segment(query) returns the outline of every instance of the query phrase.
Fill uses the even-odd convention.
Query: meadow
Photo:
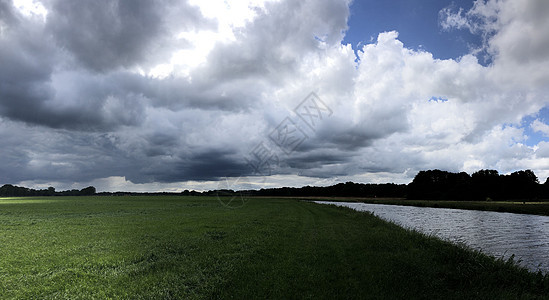
[[[412,231],[406,230],[366,213],[293,199],[253,198],[238,209],[227,209],[214,197],[144,196],[1,198],[0,203],[0,299],[224,299],[228,298],[245,299],[263,298],[280,299],[472,299],[546,299],[549,294],[549,276],[530,272],[517,266],[511,261],[504,261]]]

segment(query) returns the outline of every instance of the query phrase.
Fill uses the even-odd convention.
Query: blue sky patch
[[[549,107],[543,107],[538,113],[524,117],[521,122],[521,126],[524,128],[524,132],[527,136],[526,145],[531,146],[537,145],[540,141],[549,141],[549,137],[542,132],[537,130],[532,129],[532,125],[537,119],[545,124],[547,124],[549,120]]]
[[[429,102],[446,102],[449,100],[445,97],[440,97],[440,96],[438,97],[434,96],[429,99]]]
[[[408,48],[431,52],[436,59],[455,59],[471,52],[471,48],[479,48],[482,44],[481,36],[473,35],[467,30],[456,30],[444,31],[440,25],[439,14],[440,10],[449,6],[466,10],[472,7],[474,1],[468,0],[442,1],[438,0],[400,0],[390,1],[367,0],[363,1],[354,1],[351,7],[351,15],[348,22],[349,28],[344,39],[343,44],[350,43],[355,51],[360,50],[364,44],[374,43],[379,33],[394,30],[399,32],[399,39]]]

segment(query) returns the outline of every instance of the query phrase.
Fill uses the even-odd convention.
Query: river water
[[[455,243],[463,243],[473,248],[498,258],[502,257],[506,259],[514,254],[520,265],[524,266],[533,271],[540,270],[545,273],[549,273],[549,217],[532,215],[470,210],[435,208],[391,205],[339,202],[314,201],[321,204],[330,204],[348,207],[356,210],[373,212],[377,216],[406,228],[412,228],[427,234],[431,234]]]

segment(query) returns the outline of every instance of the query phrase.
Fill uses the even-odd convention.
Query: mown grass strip
[[[549,216],[549,201],[542,201],[463,201],[441,200],[412,200],[404,198],[371,198],[349,197],[285,197],[285,199],[297,199],[301,200],[314,201],[353,202],[358,202],[374,204],[399,205],[408,206],[443,208],[488,211],[505,212],[523,214],[531,214],[536,215]]]
[[[521,201],[458,201],[436,200],[418,200],[396,199],[386,199],[381,198],[377,199],[361,199],[361,202],[376,204],[403,205],[411,206],[426,207],[475,210],[503,212],[549,216],[549,202],[535,201],[537,202]]]

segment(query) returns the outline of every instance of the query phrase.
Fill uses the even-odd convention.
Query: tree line
[[[385,183],[381,184],[367,184],[348,182],[325,187],[307,186],[298,188],[292,187],[270,188],[266,189],[237,191],[231,190],[216,190],[203,192],[204,195],[231,195],[241,193],[250,196],[263,196],[284,197],[288,196],[297,197],[379,197],[406,197],[406,184]],[[188,194],[193,192],[186,191]]]
[[[407,186],[407,198],[412,199],[464,200],[498,200],[549,199],[549,180],[540,185],[537,177],[532,170],[523,170],[514,172],[508,175],[502,175],[496,170],[480,170],[470,175],[464,172],[455,173],[434,169],[436,170],[421,171],[417,174],[412,182]]]
[[[380,184],[347,182],[324,187],[308,186],[298,188],[287,187],[237,191],[228,189],[206,191],[202,192],[185,190],[180,193],[161,192],[157,193],[107,192],[96,193],[95,187],[91,186],[80,190],[76,189],[58,192],[52,186],[46,189],[38,190],[6,184],[0,188],[0,197],[35,196],[49,196],[116,195],[160,195],[211,196],[244,194],[248,196],[268,196],[279,197],[283,196],[296,197],[363,197],[367,198],[382,197],[435,200],[522,200],[549,199],[549,178],[544,184],[540,184],[536,175],[530,170],[523,170],[514,172],[508,175],[499,174],[498,170],[480,170],[470,175],[464,171],[456,173],[434,169],[435,170],[420,171],[409,184],[402,184],[386,183]]]
[[[508,175],[499,174],[498,170],[480,170],[470,175],[465,172],[452,172],[435,169],[435,170],[420,171],[409,184],[396,184],[392,183],[378,184],[367,184],[348,182],[325,187],[317,187],[307,186],[299,188],[292,188],[288,187],[241,191],[225,190],[216,190],[201,193],[207,195],[233,195],[239,193],[243,193],[250,196],[293,196],[297,197],[310,196],[339,197],[389,197],[413,199],[438,200],[522,200],[549,199],[549,178],[544,184],[540,184],[536,175],[530,170],[523,170],[514,172]],[[193,193],[186,190],[187,195]]]
[[[15,197],[38,196],[81,196],[92,195],[96,194],[96,188],[92,186],[87,187],[80,190],[76,189],[63,191],[56,191],[54,187],[50,187],[46,189],[39,189],[39,190],[23,187],[16,186],[9,184],[4,184],[0,189],[0,197]]]

